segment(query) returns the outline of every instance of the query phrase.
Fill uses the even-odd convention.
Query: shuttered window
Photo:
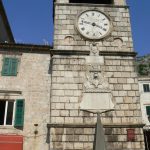
[[[16,100],[16,107],[15,120],[14,126],[17,127],[22,127],[24,123],[24,99],[18,99],[20,100]]]
[[[18,58],[13,58],[5,57],[3,60],[2,75],[3,76],[16,76],[17,74],[18,60]]]

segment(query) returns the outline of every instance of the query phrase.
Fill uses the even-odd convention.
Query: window
[[[146,111],[148,116],[149,115],[150,117],[150,106],[146,106]]]
[[[146,112],[148,117],[149,123],[150,121],[150,106],[146,106]]]
[[[144,92],[150,92],[150,89],[149,84],[143,84],[143,88]]]
[[[24,118],[24,100],[22,99],[14,101],[10,100],[1,100],[0,103],[0,125],[13,125],[17,127],[19,127],[23,126]]]
[[[16,76],[17,74],[18,60],[18,58],[13,58],[5,57],[3,60],[2,72],[2,76]]]
[[[0,101],[0,112],[1,110],[0,117],[0,125],[12,125],[13,124],[14,110],[14,101]]]
[[[87,3],[100,4],[113,4],[113,0],[70,0],[70,3]]]

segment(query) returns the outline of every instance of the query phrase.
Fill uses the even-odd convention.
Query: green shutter
[[[25,103],[24,105],[24,99],[19,99],[17,100],[16,101],[16,106],[15,117],[15,121],[14,126],[17,127],[23,127],[24,121],[24,107]]]
[[[16,76],[17,74],[18,60],[17,58],[11,58],[5,57],[7,58],[4,58],[2,70],[2,76]]]
[[[9,75],[10,65],[10,58],[4,58],[3,61],[2,74],[2,76],[8,76]]]
[[[150,106],[146,106],[146,111],[148,116],[150,116]]]
[[[10,73],[12,76],[16,76],[17,74],[18,60],[19,59],[13,58],[12,57],[11,62]]]

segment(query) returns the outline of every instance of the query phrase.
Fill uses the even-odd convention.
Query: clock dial
[[[110,20],[106,15],[101,12],[97,10],[88,10],[83,12],[79,15],[79,16],[77,20],[77,27],[78,31],[82,34],[81,35],[89,39],[97,40],[102,38],[109,34],[111,25]]]

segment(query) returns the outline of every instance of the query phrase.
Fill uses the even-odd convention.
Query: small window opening
[[[143,84],[143,88],[144,92],[150,92],[150,89],[149,84]]]
[[[113,0],[71,0],[68,2],[73,3],[86,3],[99,4],[113,4]]]
[[[12,125],[13,123],[13,116],[14,112],[13,114],[14,110],[14,101],[6,101],[2,100],[4,101],[0,101],[0,125]]]
[[[150,121],[150,106],[146,106],[146,111],[148,119],[149,123]]]

